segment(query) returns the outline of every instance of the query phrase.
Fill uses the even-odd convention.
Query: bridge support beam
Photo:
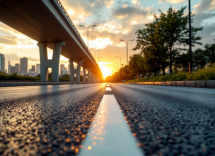
[[[87,82],[91,82],[92,81],[91,78],[91,69],[93,68],[86,68],[88,72],[88,74],[84,74],[87,76]]]
[[[59,65],[61,50],[62,46],[65,45],[65,42],[56,42],[52,43],[54,47],[53,53],[53,57],[52,60],[48,60],[47,45],[49,43],[41,42],[40,42],[36,45],[38,45],[40,54],[40,64],[41,62],[40,69],[40,73],[41,81],[48,81],[48,68],[52,68],[52,81],[57,82],[59,81]]]
[[[83,82],[86,82],[86,75],[87,77],[86,73],[86,69],[87,68],[83,67]]]
[[[80,74],[82,62],[85,60],[69,60],[70,66],[70,82],[75,82],[74,79],[74,74],[76,74],[76,82],[80,83]],[[74,68],[73,62],[77,63],[77,69]]]
[[[94,76],[95,76],[92,72],[91,77],[91,82],[94,83],[95,83]]]

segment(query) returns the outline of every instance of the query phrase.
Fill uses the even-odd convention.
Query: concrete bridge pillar
[[[86,74],[87,78],[87,82],[91,82],[92,81],[91,78],[91,69],[93,68],[89,67],[91,68],[86,68],[88,72],[88,74]]]
[[[86,69],[87,68],[83,67],[83,82],[86,82],[86,75],[87,77],[86,73]]]
[[[52,81],[57,82],[59,81],[59,65],[61,50],[62,46],[65,45],[65,42],[56,42],[52,43],[53,47],[54,45],[53,56],[52,60],[48,60],[47,45],[50,43],[40,42],[36,45],[38,45],[40,53],[40,64],[41,62],[40,69],[40,73],[41,81],[48,81],[48,68],[52,68]]]
[[[93,79],[91,80],[93,84],[94,82],[95,84],[95,75],[93,73],[91,77]]]
[[[69,60],[70,66],[70,81],[73,82],[74,82],[74,74],[76,74],[76,82],[80,83],[80,74],[82,62],[85,60]],[[73,62],[77,63],[77,69],[74,68]]]

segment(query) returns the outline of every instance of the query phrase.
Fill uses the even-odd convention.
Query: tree
[[[129,65],[130,75],[133,76],[140,74],[144,74],[145,70],[144,67],[143,63],[144,64],[142,56],[139,54],[135,54],[131,56],[130,55]]]
[[[193,58],[194,66],[196,69],[201,68],[202,68],[206,65],[207,61],[207,59],[205,55],[205,51],[201,49],[196,49],[193,53]]]
[[[189,70],[189,51],[185,52],[187,53],[183,53],[177,57],[176,56],[175,65],[175,71],[180,70],[186,72],[190,71]]]
[[[188,23],[189,15],[184,16],[184,12],[186,8],[187,7],[183,7],[179,10],[176,10],[171,7],[170,7],[167,12],[168,13],[163,13],[160,9],[160,15],[158,18],[155,14],[155,20],[159,21],[158,24],[158,28],[163,32],[162,34],[164,35],[163,38],[165,40],[165,44],[168,50],[170,74],[172,74],[172,69],[174,61],[174,55],[178,55],[173,52],[179,52],[175,50],[186,50],[179,47],[182,45],[185,46],[189,45],[189,34]],[[192,26],[192,45],[193,47],[196,43],[197,44],[201,45],[201,43],[197,41],[201,40],[201,37],[196,35],[198,31],[202,31],[203,29],[202,27],[198,28],[196,28]],[[191,20],[193,24],[193,19],[194,15],[192,15],[192,19]]]
[[[212,45],[207,44],[203,47],[205,47],[205,53],[204,53],[206,56],[208,60],[206,61],[208,62],[206,63],[211,62],[212,64],[215,63],[215,44],[210,44]]]
[[[136,32],[137,36],[137,44],[135,48],[133,50],[141,49],[141,54],[142,54],[145,60],[145,57],[148,58],[147,62],[156,62],[157,67],[156,67],[158,71],[159,66],[158,68],[159,65],[161,70],[162,68],[163,74],[163,75],[165,74],[165,70],[168,65],[167,60],[167,49],[165,45],[165,41],[163,38],[163,31],[160,31],[160,28],[158,27],[159,19],[155,19],[155,21],[151,23],[147,24],[145,24],[145,28]],[[153,64],[147,64],[149,70],[151,70],[148,72],[152,72],[152,71],[151,67],[155,65]],[[155,60],[150,60],[148,59],[157,59]],[[155,69],[153,71],[157,72]],[[146,53],[148,54],[143,54]]]
[[[121,77],[120,76],[121,80],[126,80],[131,77],[129,76],[131,75],[130,72],[129,67],[127,64],[126,66],[122,67],[119,72]]]

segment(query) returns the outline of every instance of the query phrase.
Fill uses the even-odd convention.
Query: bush
[[[170,81],[182,81],[199,80],[215,80],[215,66],[211,66],[211,67],[200,69],[197,70],[192,72],[191,74],[185,72],[181,72],[173,73],[172,75],[168,74],[167,74],[163,76],[151,77],[147,78],[143,78],[136,80],[128,80],[128,82],[153,82]]]
[[[11,74],[13,75],[8,75],[4,73],[0,73],[0,80],[21,80],[36,81],[41,79],[38,77],[24,76],[17,75],[17,73]]]

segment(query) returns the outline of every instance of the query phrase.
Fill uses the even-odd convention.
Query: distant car
[[[122,80],[123,83],[125,83],[125,80]]]

